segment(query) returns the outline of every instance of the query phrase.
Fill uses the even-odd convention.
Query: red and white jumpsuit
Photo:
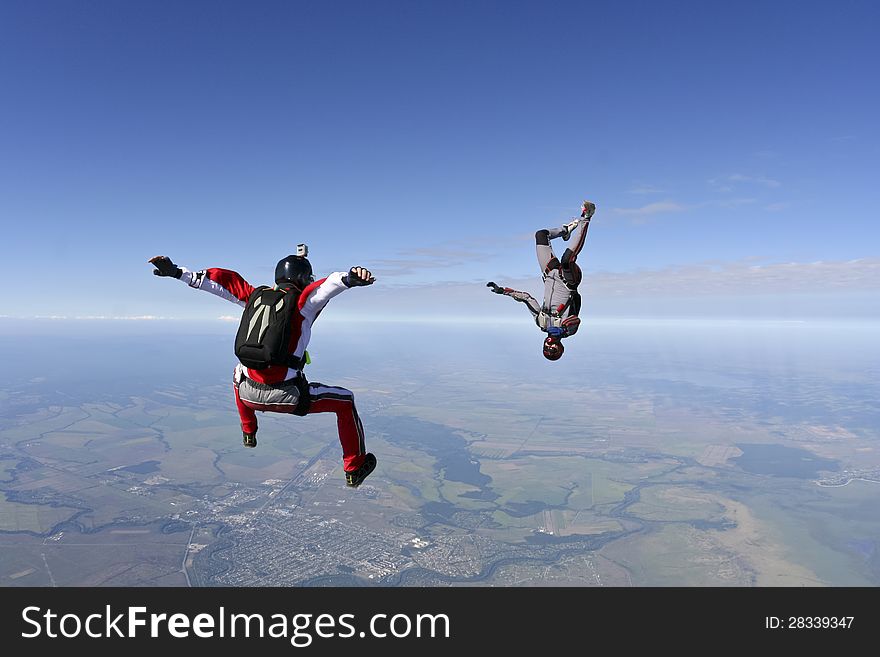
[[[355,406],[353,393],[345,388],[328,386],[312,382],[308,389],[310,399],[309,414],[331,412],[336,414],[339,438],[341,443],[345,471],[354,471],[362,465],[366,453],[363,428]],[[238,363],[234,375],[234,392],[243,432],[256,433],[258,424],[255,411],[263,411],[293,413],[296,404],[284,403],[263,403],[241,398],[240,389],[242,382],[249,379],[260,387],[275,386],[296,390],[290,383],[300,375],[300,371],[285,365],[274,365],[261,370],[249,369]],[[312,325],[329,300],[347,289],[342,272],[336,272],[307,286],[298,297],[298,310],[292,317],[289,353],[302,360],[310,339]],[[255,288],[236,272],[215,267],[194,273],[181,266],[182,273],[180,279],[191,287],[208,292],[244,307]]]

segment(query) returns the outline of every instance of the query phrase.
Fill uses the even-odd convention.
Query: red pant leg
[[[349,471],[355,470],[362,465],[366,451],[364,444],[363,428],[355,407],[353,393],[343,388],[331,388],[317,384],[311,384],[312,398],[309,414],[331,412],[336,414],[338,432],[343,454],[344,470]]]
[[[254,433],[257,431],[258,425],[255,411],[241,401],[239,394],[238,386],[234,384],[234,394],[237,407],[240,416],[242,431],[246,433]]]

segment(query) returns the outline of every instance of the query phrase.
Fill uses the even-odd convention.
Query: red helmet
[[[557,338],[549,336],[545,340],[543,346],[543,354],[546,359],[553,361],[558,360],[562,356],[564,349],[562,342]]]

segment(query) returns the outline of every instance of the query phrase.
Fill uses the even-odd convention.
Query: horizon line
[[[851,324],[855,323],[872,324],[880,323],[880,317],[849,316],[843,317],[811,316],[784,317],[772,316],[654,315],[593,315],[582,318],[583,324],[637,324],[654,323],[658,324],[687,323],[806,325],[817,324]],[[334,325],[353,322],[377,324],[423,324],[512,325],[531,324],[525,318],[496,316],[490,318],[431,315],[400,317],[389,317],[385,315],[337,314],[322,319],[322,325]],[[179,317],[144,315],[122,316],[91,316],[44,315],[26,316],[0,315],[0,321],[45,323],[58,322],[95,322],[145,324],[164,322],[186,324],[201,324],[217,326],[221,324],[236,324],[240,318],[233,316],[220,316],[212,318],[198,317]]]

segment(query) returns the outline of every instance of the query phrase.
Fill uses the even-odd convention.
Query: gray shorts
[[[261,407],[272,406],[271,410],[283,412],[293,412],[299,402],[301,392],[294,381],[286,381],[280,384],[270,386],[257,383],[245,378],[239,386],[239,395],[242,402],[259,410],[265,410]],[[291,409],[285,411],[285,407]]]
[[[255,410],[288,413],[294,413],[300,405],[301,391],[302,382],[297,379],[292,379],[276,384],[265,384],[254,381],[244,376],[239,367],[237,367],[234,376],[234,383],[238,387],[239,397],[242,402]]]

